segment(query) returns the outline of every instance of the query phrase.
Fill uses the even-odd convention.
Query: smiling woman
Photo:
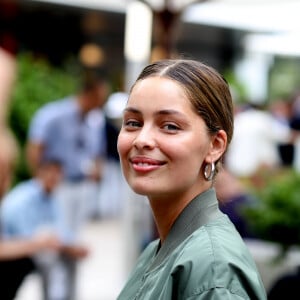
[[[213,183],[220,163],[233,134],[233,115],[232,100],[227,83],[217,71],[199,62],[191,60],[162,60],[148,66],[144,69],[131,89],[128,101],[124,111],[123,122],[118,141],[118,147],[123,173],[130,186],[136,193],[147,196],[153,213],[159,235],[159,239],[151,243],[142,254],[129,280],[119,296],[118,300],[141,299],[146,300],[191,299],[266,299],[265,291],[254,262],[242,240],[229,218],[220,211]]]

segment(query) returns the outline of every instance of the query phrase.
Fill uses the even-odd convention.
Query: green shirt
[[[183,211],[173,225],[165,241],[159,249],[160,244],[158,240],[151,242],[138,259],[137,264],[124,288],[119,295],[118,300],[179,300],[212,299],[216,300],[233,299],[267,299],[261,279],[254,262],[242,239],[227,216],[219,210],[218,203],[214,189],[210,189],[196,197]]]

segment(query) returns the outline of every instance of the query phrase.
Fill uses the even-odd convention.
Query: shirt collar
[[[49,198],[49,194],[47,193],[46,192],[41,181],[42,180],[40,180],[36,178],[35,178],[31,180],[32,187],[33,185],[34,187],[39,193],[40,194],[42,199],[47,200]]]
[[[152,269],[160,264],[165,258],[169,256],[172,251],[197,229],[224,214],[219,210],[218,202],[214,188],[210,188],[210,189],[200,194],[193,199],[184,209],[178,217],[172,227],[164,242],[159,250],[155,259],[150,269]]]

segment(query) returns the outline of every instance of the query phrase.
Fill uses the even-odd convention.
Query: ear
[[[227,135],[225,131],[223,130],[219,130],[217,134],[213,136],[212,137],[211,144],[211,148],[208,153],[205,159],[205,161],[209,163],[214,162],[220,159],[221,155],[222,156],[226,149],[227,145]]]

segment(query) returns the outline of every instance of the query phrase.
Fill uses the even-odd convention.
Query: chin
[[[145,196],[148,196],[150,192],[149,191],[149,190],[144,188],[144,187],[137,186],[133,186],[131,185],[132,190],[137,194]]]
[[[164,183],[163,185],[161,181],[157,181],[156,178],[142,177],[136,178],[138,177],[133,176],[129,176],[126,178],[127,182],[131,188],[135,193],[140,195],[147,196],[157,195],[164,194],[166,191],[166,187],[168,186],[167,181],[165,185]]]
[[[144,183],[139,183],[135,181],[133,182],[129,182],[129,184],[132,190],[137,194],[145,196],[149,196],[148,195],[153,193],[153,186],[150,187],[145,185]]]
[[[140,195],[148,197],[155,197],[160,196],[166,194],[166,190],[165,189],[155,188],[154,186],[148,187],[144,185],[143,186],[139,185],[131,185],[132,190],[137,194]]]

